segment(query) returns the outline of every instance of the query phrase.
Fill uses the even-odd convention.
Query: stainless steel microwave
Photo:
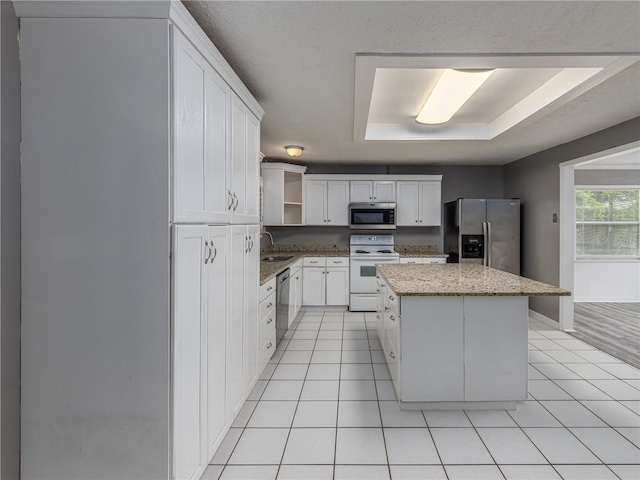
[[[350,229],[364,229],[368,230],[389,229],[396,229],[396,203],[351,203],[349,206],[349,225]]]

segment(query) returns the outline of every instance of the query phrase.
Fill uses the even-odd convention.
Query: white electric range
[[[377,286],[375,264],[394,263],[399,263],[399,255],[394,249],[394,240],[392,234],[359,234],[350,236],[350,311],[376,311],[377,305],[376,292]]]

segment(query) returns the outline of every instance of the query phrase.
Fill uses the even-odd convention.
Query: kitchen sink
[[[278,262],[290,260],[294,256],[269,256],[271,257],[266,257],[262,259],[262,261],[269,262]]]

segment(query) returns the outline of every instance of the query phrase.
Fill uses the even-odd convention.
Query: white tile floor
[[[640,479],[640,371],[544,324],[530,321],[530,399],[519,404],[517,411],[463,412],[399,411],[375,329],[375,314],[307,310],[286,335],[204,475],[204,479],[284,479],[299,480],[312,479],[409,480],[432,479],[572,479]]]

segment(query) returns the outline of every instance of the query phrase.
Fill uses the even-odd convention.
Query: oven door
[[[377,289],[376,278],[376,264],[395,264],[399,263],[399,256],[388,257],[374,256],[360,257],[350,256],[350,293],[360,293],[375,294]]]

